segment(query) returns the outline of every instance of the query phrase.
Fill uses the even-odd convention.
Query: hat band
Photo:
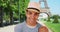
[[[36,8],[26,8],[28,9],[32,9],[36,10],[40,12],[40,10]]]

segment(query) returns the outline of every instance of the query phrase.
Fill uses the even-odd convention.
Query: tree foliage
[[[20,13],[25,14],[25,11],[29,2],[29,0],[20,0],[19,5],[20,3]]]
[[[1,7],[1,9],[4,9],[0,11],[4,11],[2,12],[4,14],[5,13],[5,15],[2,17],[0,19],[2,19],[2,20],[5,19],[5,20],[10,18],[10,22],[13,23],[12,21],[13,20],[13,12],[15,12],[18,13],[18,4],[19,4],[19,0],[0,0],[0,7]],[[8,18],[6,18],[7,16]],[[0,13],[2,15],[2,14]],[[4,18],[3,17],[4,17]],[[2,18],[3,18],[3,19]],[[2,21],[1,22],[2,22]]]
[[[20,6],[19,5],[20,9],[19,7],[20,11],[19,14],[20,12],[20,22],[23,22],[26,17],[25,16],[25,12],[29,2],[29,0],[20,0],[19,4]]]
[[[54,15],[53,17],[54,19],[53,23],[59,23],[58,19],[58,15]]]

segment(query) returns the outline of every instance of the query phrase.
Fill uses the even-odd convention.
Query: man
[[[15,28],[15,32],[36,32],[40,32],[41,28],[39,27],[45,27],[41,25],[42,24],[37,23],[37,20],[39,16],[40,12],[40,4],[35,2],[30,2],[28,5],[28,7],[26,11],[26,17],[27,17],[26,21],[22,22],[24,23],[18,24]],[[46,27],[46,29],[47,29],[47,28]],[[43,30],[44,30],[44,29],[43,28]],[[38,31],[38,30],[39,30],[40,31]]]

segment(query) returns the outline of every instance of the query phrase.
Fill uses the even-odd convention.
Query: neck
[[[35,22],[37,21],[33,22],[26,20],[26,23],[30,26],[36,26],[37,22]]]

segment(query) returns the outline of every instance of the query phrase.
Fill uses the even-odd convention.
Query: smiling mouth
[[[30,19],[30,21],[35,21],[35,19]]]

